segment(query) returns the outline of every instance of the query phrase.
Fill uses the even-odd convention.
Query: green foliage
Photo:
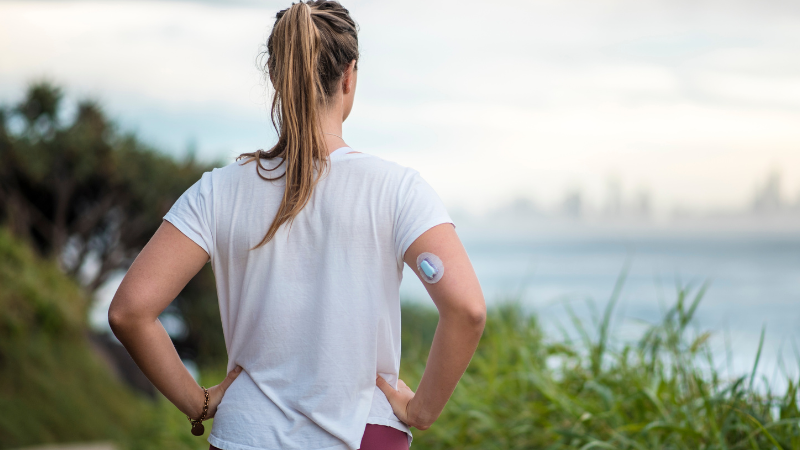
[[[113,440],[128,448],[197,448],[198,439],[189,433],[183,416],[161,396],[155,404],[137,395],[110,375],[109,367],[98,358],[87,339],[86,319],[89,295],[114,270],[125,269],[161,223],[163,216],[177,198],[204,173],[217,165],[198,162],[192,156],[181,161],[146,146],[133,135],[120,133],[95,102],[82,100],[73,119],[65,122],[61,89],[48,83],[34,83],[15,107],[0,109],[0,226],[0,255],[0,435],[0,448],[54,442]],[[212,270],[207,265],[186,287],[176,303],[187,323],[190,335],[175,343],[181,356],[195,357],[202,364],[212,364],[226,357]],[[76,284],[80,267],[90,257],[100,261],[100,269],[83,289]]]
[[[58,339],[38,332],[25,339],[14,339],[4,342],[0,378],[0,431],[3,437],[0,441],[0,448],[8,448],[52,442],[81,442],[99,440],[123,440],[131,428],[137,428],[138,415],[143,409],[144,403],[111,377],[108,370],[89,349],[88,342],[82,339]]]
[[[58,262],[62,270],[72,278],[84,282],[86,291],[93,292],[116,270],[125,270],[162,223],[162,218],[177,198],[206,172],[221,163],[205,164],[191,157],[179,160],[148,147],[133,135],[119,132],[97,103],[85,100],[79,103],[73,119],[65,121],[62,90],[51,83],[32,83],[20,102],[12,108],[0,108],[0,224],[6,224],[17,239],[30,244],[38,254]],[[187,322],[189,335],[174,343],[182,357],[196,358],[203,365],[226,357],[213,274],[208,265],[187,286],[175,304]],[[32,314],[36,307],[36,314],[47,314],[47,307],[62,308],[62,304],[42,305],[35,296],[12,287],[8,288],[15,296],[29,297],[30,302],[17,302],[23,310],[11,310],[0,318],[0,326],[15,327],[18,314]],[[85,262],[90,260],[100,263],[98,271],[86,282],[79,274]],[[8,125],[12,118],[17,119],[18,127]]]
[[[53,262],[42,259],[28,247],[17,241],[7,229],[0,227],[0,437],[0,449],[49,443],[114,441],[125,450],[169,449],[182,450],[207,450],[207,441],[191,435],[186,417],[159,393],[155,401],[139,396],[113,377],[107,364],[99,358],[86,337],[86,298],[82,290],[61,272]],[[224,366],[220,371],[203,371],[204,383],[209,386],[220,382],[225,376]],[[206,423],[206,430],[210,430],[211,421]]]
[[[24,339],[35,333],[42,333],[53,337],[74,336],[84,330],[87,305],[82,291],[73,283],[68,280],[55,265],[42,261],[26,246],[20,245],[7,229],[0,227],[0,312],[0,355],[4,354],[12,339]]]
[[[99,104],[88,100],[81,101],[74,116],[65,122],[61,89],[48,83],[32,83],[24,97],[15,107],[0,109],[0,221],[7,223],[17,237],[27,241],[43,256],[56,258],[68,274],[75,278],[85,261],[91,258],[99,261],[99,269],[86,284],[91,292],[100,286],[111,272],[127,268],[161,223],[161,219],[179,196],[205,172],[222,163],[207,164],[196,161],[193,157],[177,160],[148,147],[131,134],[122,133],[106,116]],[[13,118],[19,126],[10,127]]]
[[[62,274],[53,262],[41,260],[27,247],[16,242],[6,229],[0,227],[0,436],[0,449],[47,442],[61,442],[124,438],[131,426],[136,427],[138,413],[142,410],[143,403],[110,376],[108,368],[93,354],[85,337],[86,300],[80,288]]]
[[[441,417],[429,430],[415,432],[414,447],[421,449],[592,449],[717,449],[800,448],[800,412],[798,408],[798,381],[790,380],[786,392],[781,395],[757,391],[752,383],[756,373],[732,380],[724,380],[716,370],[708,343],[709,333],[690,334],[688,327],[707,286],[703,286],[693,295],[690,287],[680,289],[677,301],[660,323],[651,326],[638,343],[609,346],[611,308],[617,300],[612,299],[604,317],[596,326],[597,336],[592,338],[584,325],[573,316],[582,338],[579,343],[549,341],[543,336],[535,318],[524,313],[518,305],[507,304],[490,309],[483,338],[468,369]],[[402,376],[411,385],[417,384],[424,368],[425,355],[431,340],[404,338],[404,356],[421,355],[403,359]],[[416,320],[404,322],[404,334],[430,336],[437,313],[428,310],[426,319],[419,319],[426,313],[418,306],[412,306]]]

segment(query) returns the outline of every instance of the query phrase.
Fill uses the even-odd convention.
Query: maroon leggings
[[[367,424],[360,446],[360,450],[409,450],[408,438],[405,432],[386,426],[371,424]],[[211,444],[208,450],[221,450]]]

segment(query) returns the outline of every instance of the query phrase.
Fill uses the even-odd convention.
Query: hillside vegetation
[[[137,410],[128,406],[136,403],[132,395],[109,376],[107,369],[91,352],[84,334],[87,302],[81,290],[52,263],[40,260],[28,247],[17,243],[7,230],[0,229],[0,351],[0,447],[7,448],[36,443],[78,441],[123,437]]]
[[[59,442],[115,441],[123,448],[139,449],[154,448],[172,449],[189,448],[198,440],[192,440],[187,428],[177,426],[189,422],[161,397],[156,403],[140,397],[113,377],[107,365],[92,351],[87,337],[86,316],[87,299],[81,289],[50,261],[40,259],[29,247],[20,243],[4,228],[0,227],[0,449]]]

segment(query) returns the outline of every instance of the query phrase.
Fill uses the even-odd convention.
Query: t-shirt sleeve
[[[202,248],[211,258],[214,250],[213,229],[214,231],[212,176],[211,172],[207,172],[182,194],[163,218],[168,221],[189,238]]]
[[[398,264],[402,265],[405,253],[410,245],[424,232],[437,225],[444,223],[453,223],[441,199],[432,187],[415,171],[411,171],[404,181],[399,192],[395,221],[395,244]]]

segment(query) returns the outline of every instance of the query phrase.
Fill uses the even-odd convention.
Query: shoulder
[[[228,185],[232,183],[239,182],[247,178],[247,174],[251,174],[253,177],[257,177],[257,173],[256,169],[259,164],[262,169],[274,169],[278,164],[279,160],[269,160],[263,159],[257,160],[254,158],[243,158],[230,162],[225,165],[217,167],[207,171],[203,174],[201,179],[211,184],[217,185],[221,184]],[[270,175],[262,170],[263,175]]]
[[[419,172],[414,169],[386,159],[367,153],[354,153],[345,158],[336,161],[340,163],[350,171],[370,176],[379,177],[386,180],[395,180],[399,182],[418,176]]]

